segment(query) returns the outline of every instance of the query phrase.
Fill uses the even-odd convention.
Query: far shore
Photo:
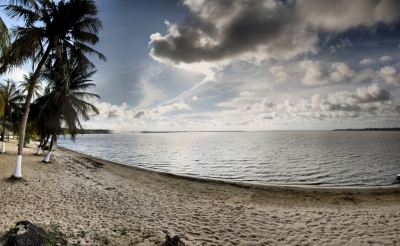
[[[261,186],[210,180],[159,173],[81,154],[59,147],[52,153],[51,163],[46,164],[42,162],[44,156],[36,156],[36,144],[30,144],[24,151],[22,169],[23,179],[19,182],[10,182],[9,178],[14,169],[17,147],[13,140],[6,144],[6,153],[0,155],[0,163],[2,170],[0,174],[0,233],[4,233],[19,220],[27,220],[49,226],[54,225],[64,234],[70,244],[91,245],[160,245],[167,233],[172,236],[177,235],[188,245],[365,245],[369,244],[386,245],[399,244],[400,202],[400,185],[375,187]]]

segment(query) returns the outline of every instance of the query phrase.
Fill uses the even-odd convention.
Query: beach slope
[[[180,236],[187,245],[391,245],[400,244],[400,195],[399,190],[377,193],[364,192],[359,193],[316,191],[310,192],[243,187],[215,182],[196,181],[138,169],[102,160],[59,148],[52,155],[51,163],[46,164],[42,162],[43,156],[36,156],[36,145],[32,144],[24,150],[22,173],[24,177],[22,181],[13,181],[9,178],[13,172],[16,159],[17,143],[11,140],[6,147],[7,152],[0,155],[0,232],[4,233],[19,220],[27,220],[47,226],[56,226],[66,237],[69,244],[92,245],[156,245],[163,241],[166,233]]]

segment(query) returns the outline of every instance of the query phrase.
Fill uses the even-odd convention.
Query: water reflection
[[[59,140],[59,145],[87,154],[132,165],[155,169],[160,171],[186,175],[254,182],[288,184],[304,184],[309,183],[357,185],[381,185],[391,183],[399,171],[398,162],[400,155],[400,151],[394,151],[396,147],[400,146],[400,132],[343,132],[321,131],[294,131],[292,132],[198,132],[176,133],[148,133],[89,135],[78,136],[76,143],[70,142],[68,138]]]

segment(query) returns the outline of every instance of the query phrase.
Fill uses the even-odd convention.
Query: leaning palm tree
[[[0,99],[4,105],[4,109],[2,125],[2,130],[1,134],[2,146],[1,153],[5,153],[5,134],[6,124],[7,120],[11,118],[12,113],[20,108],[20,102],[24,100],[24,97],[17,88],[17,86],[15,82],[9,79],[5,79],[4,83],[0,83]]]
[[[99,114],[98,108],[86,101],[86,100],[100,97],[96,94],[85,91],[95,85],[90,78],[96,71],[82,65],[81,61],[75,57],[70,58],[59,63],[54,67],[50,68],[44,73],[48,80],[51,88],[49,93],[37,99],[34,103],[38,115],[37,120],[38,128],[42,135],[42,139],[51,137],[49,150],[43,162],[49,162],[53,145],[59,135],[64,133],[63,126],[67,129],[72,140],[75,140],[76,135],[82,128],[80,119],[89,120],[89,113],[92,112]],[[66,76],[60,76],[60,72],[66,72]],[[68,81],[64,81],[67,77]],[[63,70],[61,66],[65,68]]]
[[[94,67],[85,54],[95,55],[100,59],[105,61],[106,57],[86,44],[95,45],[99,40],[97,33],[102,26],[100,20],[96,18],[98,11],[94,1],[90,0],[73,0],[65,1],[63,0],[56,2],[52,0],[32,0],[36,5],[29,3],[25,3],[26,0],[18,4],[10,4],[5,9],[6,13],[10,18],[17,19],[24,21],[25,26],[18,26],[11,29],[13,40],[11,47],[4,52],[0,58],[0,74],[9,70],[20,66],[30,61],[34,71],[32,78],[32,86],[29,88],[24,106],[24,112],[21,123],[19,138],[17,162],[13,176],[18,178],[22,177],[21,170],[22,155],[27,121],[34,88],[40,73],[45,63],[52,65],[56,59],[60,60],[65,53],[61,49],[68,49],[68,51],[79,56],[80,60]]]
[[[23,77],[23,81],[19,81],[19,87],[21,91],[21,93],[25,93],[29,91],[30,87],[31,85],[32,87],[33,82],[32,77],[33,79],[33,73],[29,73],[29,75],[24,74]],[[33,99],[37,98],[41,96],[42,86],[42,82],[41,80],[37,80],[34,86],[32,98]]]

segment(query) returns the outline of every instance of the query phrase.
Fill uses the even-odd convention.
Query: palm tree
[[[10,39],[7,26],[5,24],[2,19],[1,17],[0,20],[0,51],[2,51],[6,49],[9,44],[10,40]]]
[[[6,121],[11,118],[12,113],[20,108],[20,102],[23,101],[24,97],[17,88],[17,86],[15,82],[9,79],[3,81],[5,82],[0,84],[0,101],[1,99],[3,106],[4,104],[4,109],[2,125],[2,130],[1,134],[2,146],[1,153],[5,153],[5,137]]]
[[[25,73],[23,76],[24,81],[19,81],[19,88],[21,89],[21,93],[25,93],[30,90],[29,89],[30,87],[33,83],[32,76],[33,78],[33,73],[29,73],[29,75],[28,77]],[[35,85],[34,86],[32,98],[33,99],[37,98],[41,96],[42,86],[42,81],[38,80],[37,80]]]
[[[10,36],[9,31],[2,18],[0,16],[0,51],[3,52],[7,49],[9,48],[10,42]],[[35,0],[8,0],[9,4],[13,4],[22,3],[27,5],[31,5],[32,7],[37,9],[37,4],[36,6]],[[0,0],[0,4],[1,3],[5,1]]]
[[[4,106],[5,106],[3,101],[0,99],[0,119],[3,117],[4,113]],[[1,90],[0,93],[2,93]]]
[[[56,64],[68,64],[66,72],[68,76],[59,76],[61,69],[57,66],[50,68],[44,72],[44,76],[49,80],[50,92],[39,98],[34,103],[36,112],[38,112],[36,121],[38,125],[39,132],[41,132],[42,139],[51,137],[50,145],[48,153],[43,161],[49,162],[53,145],[57,138],[57,135],[64,134],[63,126],[67,129],[72,140],[74,140],[79,130],[82,130],[80,119],[89,120],[89,113],[92,112],[99,114],[98,108],[86,101],[88,99],[100,97],[96,94],[85,91],[96,84],[91,83],[90,78],[96,71],[84,66],[75,56],[70,59],[65,62],[61,62]],[[68,77],[68,83],[63,80]]]
[[[10,48],[6,50],[0,59],[0,73],[3,73],[13,68],[18,67],[31,60],[34,72],[32,78],[32,86],[29,88],[24,106],[24,113],[21,122],[19,136],[18,153],[16,167],[13,176],[18,178],[22,177],[21,170],[22,155],[26,128],[31,102],[35,85],[41,71],[45,63],[52,65],[56,59],[62,60],[64,54],[63,49],[67,49],[71,53],[75,54],[81,61],[95,67],[84,54],[96,55],[100,59],[105,61],[107,57],[85,44],[95,45],[99,40],[97,34],[99,30],[102,26],[100,20],[96,18],[98,11],[94,1],[90,0],[72,0],[66,1],[62,0],[56,3],[52,0],[24,0],[18,5],[12,4],[8,5],[5,9],[7,15],[11,18],[22,20],[26,24],[23,27],[19,26],[10,30],[14,39]]]

